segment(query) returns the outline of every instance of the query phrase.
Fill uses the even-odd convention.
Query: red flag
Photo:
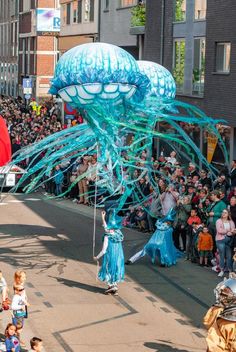
[[[5,122],[3,118],[0,115],[0,166],[3,166],[8,163],[11,159],[11,144],[9,135],[7,127]]]

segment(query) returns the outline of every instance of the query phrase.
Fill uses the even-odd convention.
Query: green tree
[[[185,0],[176,0],[175,3],[175,21],[179,22],[180,21],[184,21],[185,19],[185,12],[186,12],[184,8],[185,4]]]
[[[146,20],[146,9],[145,4],[141,4],[136,6],[131,10],[131,27],[141,26],[145,26]]]

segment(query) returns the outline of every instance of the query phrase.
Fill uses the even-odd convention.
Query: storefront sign
[[[37,15],[37,32],[44,32],[44,36],[46,32],[59,32],[60,30],[60,10],[51,8],[46,9],[42,9],[38,8],[36,11]]]
[[[207,140],[207,161],[210,163],[212,161],[215,150],[218,142],[218,138],[216,136],[212,135],[208,135]]]

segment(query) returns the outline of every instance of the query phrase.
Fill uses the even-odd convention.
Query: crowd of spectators
[[[236,248],[236,232],[235,228],[236,222],[236,159],[232,162],[230,171],[223,169],[215,180],[212,179],[210,172],[206,169],[198,170],[194,163],[189,163],[187,168],[177,160],[176,154],[173,150],[169,156],[160,158],[154,162],[155,168],[159,171],[155,179],[158,186],[158,194],[153,189],[149,180],[148,175],[138,180],[140,191],[148,197],[148,203],[141,206],[131,207],[127,213],[124,221],[124,225],[129,227],[138,229],[143,232],[148,232],[152,233],[155,229],[155,224],[156,218],[165,216],[171,208],[176,210],[176,216],[173,225],[174,230],[173,234],[175,245],[179,250],[185,253],[185,259],[203,266],[213,266],[213,270],[217,271],[219,276],[223,276],[226,271],[233,272],[233,253]]]

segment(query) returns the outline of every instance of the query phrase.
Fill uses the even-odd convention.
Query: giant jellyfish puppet
[[[5,122],[3,118],[0,115],[0,166],[3,166],[7,164],[11,159],[11,144],[9,135],[7,127]]]
[[[23,176],[20,182],[24,181],[37,171],[37,175],[25,189],[28,193],[41,185],[44,174],[60,163],[62,158],[70,159],[72,154],[76,157],[98,153],[98,162],[94,170],[98,176],[97,186],[104,191],[103,201],[116,196],[116,203],[117,211],[127,204],[127,198],[131,204],[145,203],[148,198],[140,191],[137,181],[146,174],[154,190],[158,191],[155,179],[155,173],[152,169],[151,152],[146,161],[141,160],[140,156],[143,150],[151,150],[152,144],[155,139],[165,140],[171,147],[184,153],[189,160],[201,161],[213,174],[215,170],[208,163],[190,137],[180,126],[179,122],[198,124],[217,136],[226,155],[225,147],[215,126],[217,121],[206,116],[202,111],[191,105],[174,100],[175,94],[175,84],[170,72],[163,67],[152,62],[137,61],[126,51],[116,46],[102,43],[93,43],[78,46],[65,53],[58,62],[50,91],[51,93],[60,95],[63,100],[82,113],[87,123],[54,134],[20,152],[16,159],[16,163],[23,160],[27,154],[34,161],[40,153],[44,152],[45,156],[42,160],[29,166],[28,173]],[[172,132],[159,133],[156,127],[156,123],[164,121],[171,126]],[[74,184],[87,175],[86,173],[77,178]],[[133,177],[135,170],[139,170],[139,177]]]

